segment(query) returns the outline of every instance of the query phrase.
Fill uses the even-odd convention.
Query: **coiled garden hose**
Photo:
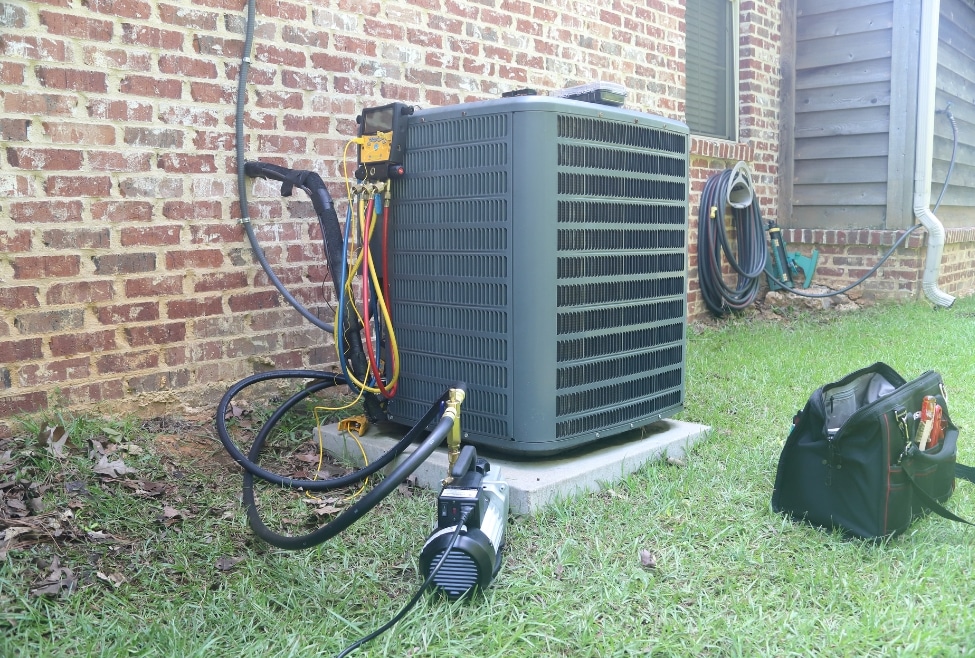
[[[751,202],[746,205],[731,203],[732,191],[741,182],[740,170],[736,168],[723,171],[710,177],[705,184],[700,203],[698,231],[698,270],[702,297],[708,309],[719,318],[730,310],[741,310],[754,303],[760,288],[760,278],[765,269],[768,256],[764,228],[757,196],[752,193]],[[726,211],[730,207],[737,245],[737,257],[732,251],[725,222]],[[738,276],[734,289],[725,283],[722,273],[724,259]]]
[[[705,185],[700,204],[698,246],[698,268],[702,297],[709,310],[719,318],[729,310],[741,310],[754,302],[758,291],[759,277],[767,261],[760,209],[755,194],[749,195],[751,182],[747,175],[742,173],[742,162],[733,167],[710,177]],[[823,293],[811,293],[791,288],[780,288],[785,292],[805,298],[827,298],[841,295],[858,286],[871,277],[922,224],[918,223],[902,233],[890,248],[871,269],[855,281],[840,289]],[[942,189],[931,212],[936,214],[945,195],[956,162],[958,143],[958,128],[949,102],[944,110],[939,110],[949,121],[952,132],[952,152]],[[738,243],[738,260],[732,257],[724,221],[725,210],[731,206]],[[738,276],[738,283],[734,291],[726,285],[722,276],[722,252]],[[755,251],[762,251],[761,267],[757,275],[752,273],[760,260]],[[757,220],[762,246],[758,247],[754,227]],[[735,203],[736,200],[751,199],[751,204]]]

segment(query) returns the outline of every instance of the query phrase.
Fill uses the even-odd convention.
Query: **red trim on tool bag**
[[[886,487],[886,497],[884,509],[884,524],[883,522],[884,535],[890,532],[888,527],[889,501],[891,491],[890,450],[890,428],[888,414],[885,413],[883,416],[886,433],[886,449],[885,462],[887,486]]]

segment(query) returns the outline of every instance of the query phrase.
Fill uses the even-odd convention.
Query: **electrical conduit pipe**
[[[930,209],[934,126],[934,104],[936,91],[938,20],[940,13],[940,0],[922,0],[921,8],[919,75],[916,137],[916,153],[914,183],[914,215],[926,229],[928,234],[925,268],[922,279],[923,290],[928,299],[938,306],[950,307],[956,299],[938,288],[938,281],[945,238],[945,230],[942,224]]]

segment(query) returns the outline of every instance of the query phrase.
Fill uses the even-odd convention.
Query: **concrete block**
[[[480,450],[478,454],[490,462],[492,470],[500,468],[501,476],[510,486],[510,512],[521,515],[531,515],[553,501],[598,489],[602,486],[614,483],[653,460],[669,457],[681,457],[692,444],[705,437],[710,428],[702,425],[667,419],[634,431],[621,434],[592,448],[574,450],[566,456],[527,459],[503,456]],[[362,451],[351,436],[338,430],[335,424],[319,427],[325,450],[336,457],[361,466],[363,462]],[[405,433],[405,428],[393,425],[372,426],[360,440],[369,460],[373,461],[391,448]],[[438,491],[447,472],[446,446],[442,446],[413,473],[419,486]],[[387,472],[416,447],[414,443],[388,468]]]

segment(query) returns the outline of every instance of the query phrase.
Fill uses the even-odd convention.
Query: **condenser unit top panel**
[[[685,123],[667,118],[627,109],[555,97],[535,96],[518,96],[418,110],[410,123],[442,120],[465,116],[474,116],[515,112],[556,112],[595,118],[606,118],[618,121],[632,121],[635,125],[655,127],[674,133],[689,134],[689,130]],[[423,144],[414,143],[417,148]]]

